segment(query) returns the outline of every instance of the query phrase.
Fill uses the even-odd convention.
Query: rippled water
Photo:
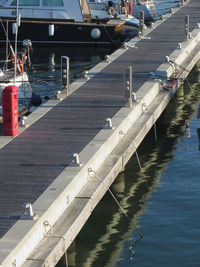
[[[70,58],[70,82],[77,78],[82,76],[84,71],[89,69],[104,59],[106,54],[111,54],[114,48],[92,48],[82,47],[84,48],[76,47],[43,47],[39,48],[33,48],[31,56],[32,65],[27,69],[34,92],[42,96],[51,96],[55,94],[55,91],[60,90],[61,86],[60,84],[61,72],[61,56],[66,56]]]

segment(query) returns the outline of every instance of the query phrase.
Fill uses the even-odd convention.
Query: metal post
[[[126,69],[125,68],[124,75],[124,98],[125,106],[130,107],[128,108],[132,108],[132,68],[131,66]]]
[[[144,11],[141,11],[140,9],[139,14],[139,37],[142,37],[143,36],[144,26]]]
[[[184,40],[187,42],[189,38],[189,15],[186,15],[184,18]]]
[[[6,21],[6,72],[8,68],[8,40],[9,42],[8,37],[8,21]]]
[[[69,57],[65,56],[61,56],[61,88],[62,90],[66,90],[67,95],[69,91]]]

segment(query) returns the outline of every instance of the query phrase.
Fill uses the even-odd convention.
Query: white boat
[[[15,35],[16,6],[18,2],[19,22],[18,41],[22,41],[25,39],[31,39],[34,45],[37,44],[64,45],[82,45],[110,44],[123,42],[124,37],[126,33],[126,27],[124,27],[124,21],[115,18],[96,20],[92,19],[90,8],[87,0],[10,0],[0,0],[0,17],[3,22],[5,28],[8,21],[8,35],[10,41],[14,41]],[[5,33],[0,31],[0,42],[5,42]]]
[[[119,0],[114,1],[102,0],[88,0],[88,1],[90,7],[91,13],[93,20],[99,21],[100,20],[108,20],[112,18],[115,19],[122,21],[124,24],[125,33],[126,37],[125,40],[128,40],[138,35],[139,24],[139,20],[133,16],[132,15],[131,16],[132,12],[131,6],[127,6],[127,8],[125,8]]]
[[[14,75],[14,70],[12,69],[8,69],[3,71],[1,69],[0,72],[0,94],[2,97],[2,92],[4,88],[10,85],[16,85],[18,88],[18,96],[19,104],[27,104],[30,102],[32,95],[32,89],[30,84],[29,81],[27,73],[23,71],[23,72],[17,74],[15,78]],[[0,99],[1,101],[1,96]]]
[[[89,2],[91,12],[93,20],[94,19],[104,19],[108,18],[108,19],[112,18],[116,18],[125,22],[125,25],[133,26],[134,27],[139,28],[139,10],[137,6],[138,11],[137,18],[133,15],[133,9],[135,9],[135,5],[132,4],[136,2],[121,0],[116,0],[112,1],[104,0],[88,0]],[[144,25],[144,28],[146,28],[146,25]],[[145,14],[147,13],[146,11]]]
[[[107,19],[116,18],[123,21],[128,21],[132,22],[134,26],[139,27],[139,20],[133,16],[132,15],[132,4],[128,4],[133,2],[127,2],[127,8],[125,8],[121,1],[117,0],[113,1],[103,0],[88,0],[89,6],[90,6],[91,14],[93,19]]]
[[[163,14],[167,13],[173,8],[179,5],[180,0],[132,0],[133,2],[133,11],[132,15],[136,17],[137,18],[139,18],[139,11],[143,11],[144,13],[145,21],[154,21],[160,19]]]
[[[139,18],[140,11],[143,11],[144,13],[145,22],[146,21],[153,21],[158,19],[162,16],[161,15],[157,10],[155,5],[154,0],[133,0],[133,10],[132,15],[136,17],[137,18]]]
[[[158,14],[160,14],[160,16],[165,14],[169,12],[170,12],[170,10],[178,6],[180,2],[180,0],[154,0],[154,5],[156,9]]]
[[[90,7],[92,15],[95,17],[95,16],[102,17],[107,15],[107,17],[109,13],[111,18],[114,15],[123,13],[123,14],[127,15],[131,15],[135,18],[139,19],[139,12],[143,10],[144,14],[145,21],[149,21],[158,19],[161,16],[157,10],[157,9],[154,3],[154,0],[111,0],[113,1],[105,0],[88,0],[89,2]],[[113,3],[113,8],[112,5],[112,1]]]

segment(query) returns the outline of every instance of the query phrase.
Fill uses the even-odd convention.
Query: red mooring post
[[[19,133],[18,122],[18,87],[13,85],[14,86],[8,86],[3,90],[2,95],[3,115],[3,132],[4,136],[15,136]]]

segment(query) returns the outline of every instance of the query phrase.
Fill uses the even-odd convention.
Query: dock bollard
[[[29,202],[25,203],[24,203],[23,207],[26,209],[25,213],[21,216],[20,217],[21,219],[30,220],[35,220],[39,217],[38,216],[36,213],[35,215],[33,211],[32,204]]]
[[[181,50],[182,48],[182,43],[178,43],[178,47],[177,48]]]
[[[73,159],[74,157],[73,162],[73,164],[71,165],[75,166],[80,167],[83,165],[80,161],[79,154],[77,153],[73,153]]]
[[[112,62],[110,60],[110,56],[109,55],[105,55],[105,61],[108,63]]]
[[[124,75],[124,102],[125,106],[130,107],[128,108],[132,108],[133,101],[132,100],[132,95],[133,97],[132,90],[132,68],[131,66],[126,69],[125,68]]]
[[[62,90],[66,90],[67,95],[69,91],[69,57],[65,56],[61,56],[61,88]]]
[[[62,100],[61,93],[63,93],[59,90],[58,90],[55,95],[55,98],[61,101]]]
[[[20,126],[23,127],[28,127],[28,124],[26,124],[27,117],[26,116],[22,116],[20,119]]]
[[[83,75],[85,79],[89,80],[90,78],[88,75],[88,71],[84,71]]]
[[[107,129],[115,129],[115,128],[112,124],[112,119],[111,118],[107,118],[105,119],[106,123],[106,124],[104,128]]]
[[[135,92],[132,92],[133,101],[137,103],[138,102],[137,97]]]

